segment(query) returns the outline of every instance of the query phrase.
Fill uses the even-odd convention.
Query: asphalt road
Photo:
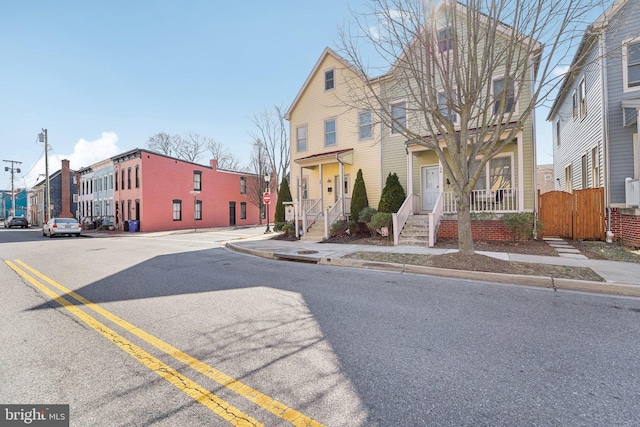
[[[0,242],[0,404],[70,404],[72,426],[225,426],[231,422],[272,426],[291,425],[286,419],[329,426],[389,426],[640,425],[640,299],[616,297],[411,275],[267,260],[230,252],[220,246],[234,232],[122,237],[105,239],[41,238],[39,230],[1,230]],[[50,292],[64,296],[68,308]]]

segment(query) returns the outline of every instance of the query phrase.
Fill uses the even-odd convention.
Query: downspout
[[[604,190],[605,206],[607,210],[607,220],[606,243],[612,243],[613,239],[613,234],[611,230],[611,217],[610,194],[610,178],[609,173],[610,169],[609,150],[608,138],[609,130],[608,85],[606,47],[606,31],[602,31],[600,37],[600,44],[599,53],[601,60],[601,82],[603,107],[602,145],[603,144],[605,160],[603,163],[605,169],[604,174]]]

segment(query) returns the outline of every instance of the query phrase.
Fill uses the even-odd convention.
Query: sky
[[[146,147],[149,137],[160,132],[185,135],[192,132],[217,140],[239,158],[242,165],[248,164],[254,127],[251,117],[278,104],[286,110],[294,99],[325,47],[337,48],[339,27],[352,19],[351,10],[364,10],[364,0],[333,0],[221,1],[114,0],[99,2],[72,0],[3,2],[0,14],[0,144],[1,160],[18,160],[15,187],[30,188],[39,181],[38,174],[44,174],[44,144],[38,141],[38,134],[47,128],[50,148],[49,173],[59,170],[61,159],[69,159],[71,168],[78,169],[131,149]],[[552,163],[551,124],[545,121],[546,111],[537,112],[538,164]],[[11,164],[3,162],[0,177],[0,189],[11,189],[11,173],[4,170]]]

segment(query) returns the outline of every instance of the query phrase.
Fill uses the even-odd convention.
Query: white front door
[[[342,194],[339,188],[340,176],[335,174],[334,179],[335,186],[334,193],[334,204],[340,198],[343,193],[345,197],[348,198],[350,197],[350,175],[344,175],[343,192]]]
[[[430,211],[434,208],[439,192],[439,166],[428,166],[426,167],[422,167],[421,172],[422,211]]]

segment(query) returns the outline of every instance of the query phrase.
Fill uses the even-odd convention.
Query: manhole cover
[[[301,251],[296,252],[299,254],[314,254],[318,253],[318,251],[310,250],[303,250]]]

